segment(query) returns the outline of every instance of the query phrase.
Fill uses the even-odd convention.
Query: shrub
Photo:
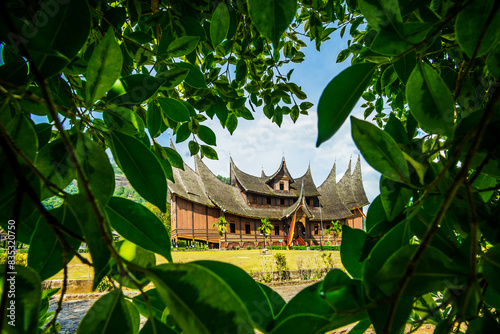
[[[23,253],[19,253],[19,252],[15,254],[15,264],[18,265],[27,266],[27,258],[28,254],[24,252]],[[5,252],[0,255],[0,264],[4,264],[7,260],[8,254],[9,253]]]
[[[253,248],[251,246],[246,246],[248,247],[245,249],[250,250]]]

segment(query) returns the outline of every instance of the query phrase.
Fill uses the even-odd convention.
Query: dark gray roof
[[[319,199],[322,208],[316,207],[310,208],[315,220],[323,220],[325,221],[341,219],[352,216],[352,214],[342,202],[338,192],[336,178],[336,166],[334,163],[333,167],[325,181],[317,188],[321,195]]]
[[[361,166],[360,159],[360,155],[358,155],[358,157],[356,165],[352,175],[352,188],[356,202],[357,202],[356,206],[359,208],[369,204],[363,185],[362,180]]]
[[[290,187],[300,193],[303,188],[304,192],[304,196],[306,197],[310,197],[319,196],[320,194],[314,183],[312,176],[311,171],[309,166],[305,174],[301,177],[295,180],[295,182]]]
[[[297,209],[301,201],[301,197],[291,206],[285,208],[281,207],[265,208],[250,206],[246,203],[238,187],[226,184],[217,178],[202,161],[199,156],[195,156],[195,164],[197,173],[203,181],[206,190],[211,201],[222,210],[228,212],[245,217],[260,218],[281,219],[289,216]]]
[[[283,156],[282,159],[280,166],[277,171],[267,178],[266,182],[268,182],[274,179],[277,175],[282,173],[286,175],[289,179],[290,184],[291,183],[295,182],[295,181],[289,172],[286,166],[285,158]]]
[[[338,191],[341,200],[348,209],[351,210],[355,209],[357,206],[357,202],[354,196],[354,193],[352,188],[351,167],[351,161],[349,161],[348,167],[345,173],[339,182],[337,183]]]
[[[188,200],[201,204],[209,206],[214,207],[213,203],[211,202],[206,193],[203,181],[201,179],[198,174],[193,171],[188,165],[184,164],[184,170],[176,168],[172,168],[175,182],[168,180],[168,188],[170,192]]]
[[[230,171],[231,185],[236,185],[237,181],[245,191],[265,195],[272,196],[297,197],[297,193],[290,191],[281,191],[273,189],[266,183],[273,178],[271,177],[257,177],[246,173],[238,169],[231,158],[230,161]],[[279,171],[282,169],[280,167]],[[276,175],[277,173],[273,174]]]

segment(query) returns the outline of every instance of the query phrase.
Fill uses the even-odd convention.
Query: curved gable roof
[[[356,165],[352,175],[352,188],[356,202],[357,202],[357,207],[361,207],[366,205],[369,204],[363,185],[362,178],[360,158],[359,154],[358,157]]]
[[[321,195],[319,199],[322,208],[315,207],[311,209],[316,220],[320,219],[327,220],[334,220],[341,219],[352,216],[352,214],[348,209],[342,202],[337,188],[336,175],[336,165],[334,164],[328,176],[322,184],[318,188],[318,190]]]
[[[311,171],[309,166],[305,174],[301,177],[295,180],[294,184],[290,186],[293,189],[295,189],[301,193],[303,189],[303,194],[306,198],[307,197],[319,196],[320,194],[314,183],[312,176]]]
[[[352,188],[351,173],[351,161],[349,161],[348,167],[345,173],[341,179],[337,184],[339,194],[341,200],[344,204],[349,210],[355,209],[357,206],[357,202],[354,196],[354,193]]]
[[[285,208],[278,207],[274,208],[270,208],[250,207],[245,201],[238,187],[228,185],[217,178],[202,161],[199,156],[195,156],[195,162],[196,170],[204,184],[209,198],[212,202],[222,210],[227,212],[246,217],[259,218],[281,219],[288,216],[286,216],[289,210],[297,205],[298,199],[291,207]]]

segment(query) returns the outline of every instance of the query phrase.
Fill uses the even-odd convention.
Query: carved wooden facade
[[[196,241],[215,246],[219,245],[219,234],[213,224],[218,222],[220,216],[224,216],[228,223],[228,230],[220,241],[224,249],[264,246],[265,239],[258,229],[263,218],[268,218],[274,227],[266,245],[285,245],[288,233],[293,233],[293,240],[303,240],[309,245],[324,244],[327,239],[323,231],[329,228],[332,222],[337,220],[354,228],[363,228],[363,207],[369,203],[363,188],[359,156],[353,173],[350,162],[346,172],[339,182],[336,181],[335,164],[327,178],[320,187],[316,187],[312,179],[310,167],[302,177],[295,179],[289,174],[284,158],[276,173],[267,177],[263,172],[260,178],[240,171],[231,159],[230,164],[230,184],[225,183],[217,178],[197,155],[195,161],[195,170],[184,164],[184,170],[174,168],[174,182],[168,182],[171,205],[171,236],[174,242],[181,240]],[[296,219],[295,229],[290,232],[290,226],[295,215]]]

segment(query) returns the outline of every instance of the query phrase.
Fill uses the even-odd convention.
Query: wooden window
[[[280,205],[285,205],[285,199],[284,198],[280,198]]]
[[[267,204],[272,204],[272,200],[271,197],[267,197]]]
[[[319,228],[318,224],[315,224],[314,227],[314,234],[317,235],[319,234]]]
[[[285,190],[285,187],[284,182],[280,182],[279,186],[280,188],[280,190]]]
[[[258,201],[258,196],[254,195],[252,195],[251,198],[252,203],[257,203]]]
[[[274,225],[274,231],[275,235],[279,235],[280,229],[279,230],[279,225]]]
[[[234,222],[230,222],[230,233],[236,233],[236,224]]]
[[[251,228],[249,223],[246,223],[245,226],[245,234],[251,234]]]

